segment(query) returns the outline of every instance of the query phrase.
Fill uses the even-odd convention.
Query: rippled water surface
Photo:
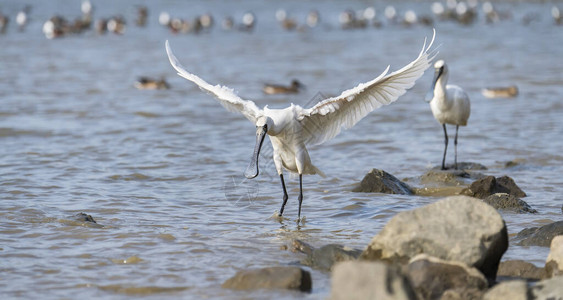
[[[328,177],[305,176],[304,225],[296,226],[298,185],[296,178],[286,177],[290,199],[281,223],[273,217],[281,202],[281,188],[266,145],[261,161],[261,175],[250,181],[242,176],[254,145],[255,126],[239,115],[228,113],[210,96],[176,75],[167,60],[163,43],[168,38],[179,59],[190,70],[209,81],[233,87],[243,98],[254,99],[259,106],[282,107],[291,102],[306,106],[319,93],[331,96],[375,77],[390,64],[393,71],[416,58],[425,37],[433,35],[431,27],[387,26],[381,29],[343,31],[338,28],[338,13],[345,8],[361,9],[371,4],[381,11],[386,2],[346,1],[287,1],[282,3],[269,1],[94,1],[96,17],[122,14],[129,21],[125,34],[97,36],[94,31],[49,41],[40,33],[43,22],[56,12],[72,20],[81,13],[77,1],[30,1],[33,6],[29,27],[20,34],[13,24],[0,39],[0,289],[3,298],[205,298],[325,298],[330,292],[330,274],[313,270],[313,293],[303,294],[280,291],[235,292],[221,289],[220,284],[241,269],[293,264],[302,257],[283,248],[295,237],[317,246],[335,242],[362,249],[395,213],[437,201],[436,197],[352,193],[351,189],[372,168],[382,169],[400,178],[415,178],[441,162],[443,133],[423,99],[433,75],[429,70],[413,89],[395,103],[376,111],[328,143],[309,149],[313,161]],[[489,175],[509,175],[529,195],[525,200],[540,213],[529,216],[502,211],[511,235],[522,229],[561,220],[563,157],[563,63],[563,27],[554,26],[550,16],[551,4],[499,3],[499,7],[513,13],[513,19],[487,26],[482,19],[467,27],[445,21],[435,24],[441,58],[448,60],[451,82],[464,86],[472,99],[472,113],[468,126],[460,129],[459,159],[487,165]],[[157,15],[165,10],[184,18],[211,11],[219,24],[227,14],[239,19],[245,11],[253,10],[259,20],[255,33],[225,32],[218,25],[208,34],[174,35],[158,24]],[[324,26],[304,32],[284,32],[275,22],[274,13],[282,5],[301,21],[311,8],[319,9]],[[308,87],[296,96],[266,96],[260,91],[264,82],[287,82],[296,77]],[[513,245],[502,259],[524,259],[542,266],[549,249]],[[521,94],[515,99],[486,99],[479,92],[485,86],[505,86],[517,84]],[[166,77],[172,88],[164,91],[136,90],[132,84],[138,76]],[[133,26],[136,4],[147,4],[150,12],[147,28]],[[400,13],[410,7],[429,14],[429,2],[398,2]],[[22,1],[2,1],[0,10],[15,17]],[[101,227],[75,221],[76,213],[90,213]],[[520,21],[527,13],[537,17],[527,26]],[[518,161],[517,167],[504,167],[507,161]]]

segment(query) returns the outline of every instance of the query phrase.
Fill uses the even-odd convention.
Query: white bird
[[[442,163],[442,170],[446,170],[445,161],[448,144],[448,136],[446,128],[446,124],[456,125],[456,131],[454,143],[455,147],[455,155],[454,168],[457,169],[457,143],[459,126],[466,126],[470,113],[470,101],[466,92],[458,86],[454,85],[447,85],[448,75],[448,68],[443,59],[434,63],[435,73],[431,88],[427,95],[425,100],[429,102],[434,117],[443,127],[445,138],[445,146]]]
[[[298,223],[300,219],[302,199],[302,174],[317,174],[324,176],[322,172],[312,164],[306,145],[315,144],[320,144],[333,138],[343,129],[348,129],[352,127],[370,112],[383,105],[387,105],[396,100],[415,84],[416,80],[421,77],[430,64],[435,55],[435,51],[429,52],[435,38],[435,31],[432,40],[426,47],[426,40],[418,57],[413,61],[398,71],[388,74],[389,67],[378,77],[368,82],[360,84],[354,88],[344,91],[340,96],[324,99],[309,109],[293,104],[284,109],[269,109],[267,105],[262,109],[258,108],[254,102],[241,99],[232,89],[219,85],[211,85],[197,76],[188,72],[179,62],[170,49],[168,41],[166,41],[166,50],[171,64],[180,76],[198,85],[202,90],[214,95],[225,108],[233,112],[239,112],[256,125],[256,143],[251,161],[245,172],[246,178],[254,178],[259,174],[258,163],[259,152],[264,141],[266,134],[270,137],[273,149],[273,160],[277,171],[280,177],[283,190],[283,201],[279,214],[281,218],[288,198],[283,175],[283,169],[299,174],[299,183],[300,189],[298,198],[299,204]]]

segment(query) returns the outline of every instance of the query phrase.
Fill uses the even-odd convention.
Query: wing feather
[[[199,86],[199,88],[215,96],[226,109],[232,112],[240,112],[249,120],[255,123],[259,117],[263,114],[253,101],[241,99],[231,88],[219,85],[214,86],[208,83],[196,75],[189,73],[180,63],[173,53],[167,40],[165,44],[169,60],[171,64],[180,76],[194,83]]]
[[[383,105],[387,105],[395,101],[415,84],[416,80],[421,77],[437,54],[436,50],[429,51],[435,39],[435,30],[432,39],[427,47],[425,40],[421,51],[416,59],[401,69],[388,75],[389,65],[385,71],[376,78],[366,83],[362,83],[354,88],[345,91],[339,96],[326,99],[307,109],[303,109],[298,118],[303,126],[303,132],[305,141],[310,144],[319,144],[331,139],[340,133],[342,128],[347,129],[352,127],[369,113]]]

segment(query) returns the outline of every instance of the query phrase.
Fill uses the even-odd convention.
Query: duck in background
[[[4,34],[6,32],[9,22],[9,17],[5,15],[3,15],[0,11],[0,34]]]
[[[273,84],[265,84],[263,88],[263,92],[266,94],[293,94],[297,93],[302,89],[305,87],[302,83],[295,79],[294,78],[291,82],[290,86],[286,86]]]
[[[144,90],[160,90],[169,89],[170,87],[169,85],[164,78],[157,80],[147,77],[142,76],[142,77],[137,78],[139,79],[134,83],[134,85],[137,89]]]
[[[485,88],[481,90],[482,95],[488,98],[512,98],[517,96],[519,92],[517,86],[513,85],[506,87],[491,87]]]

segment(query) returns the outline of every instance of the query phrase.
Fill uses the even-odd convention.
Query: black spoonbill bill
[[[214,95],[225,108],[231,111],[240,113],[256,125],[256,143],[251,161],[245,172],[246,178],[254,178],[259,174],[258,163],[259,153],[267,133],[270,138],[273,149],[273,160],[277,171],[280,177],[283,190],[283,200],[279,214],[280,218],[283,213],[288,198],[283,175],[284,168],[290,172],[299,174],[299,200],[298,222],[300,221],[301,207],[303,199],[302,184],[302,174],[317,174],[324,176],[322,172],[312,164],[306,145],[323,143],[335,137],[343,129],[349,129],[376,108],[392,103],[414,85],[416,80],[421,77],[430,64],[435,55],[435,51],[429,52],[435,38],[435,31],[431,42],[426,46],[426,40],[420,53],[416,59],[398,71],[388,74],[389,67],[375,79],[345,91],[338,96],[325,99],[310,108],[306,108],[292,104],[284,109],[271,109],[266,106],[262,109],[258,108],[254,102],[241,99],[232,89],[219,85],[211,85],[197,76],[188,72],[179,62],[170,49],[168,41],[166,41],[166,49],[171,65],[175,68],[179,75],[199,86],[202,90]]]
[[[447,85],[448,75],[448,68],[443,59],[434,63],[435,73],[431,88],[427,95],[425,100],[429,102],[434,117],[443,127],[445,138],[445,147],[442,162],[442,170],[446,170],[445,163],[446,155],[448,144],[448,136],[446,128],[446,124],[456,125],[456,131],[454,143],[455,149],[455,153],[454,168],[457,169],[457,143],[459,126],[466,126],[470,113],[470,101],[468,96],[464,90],[458,86],[454,85]]]

